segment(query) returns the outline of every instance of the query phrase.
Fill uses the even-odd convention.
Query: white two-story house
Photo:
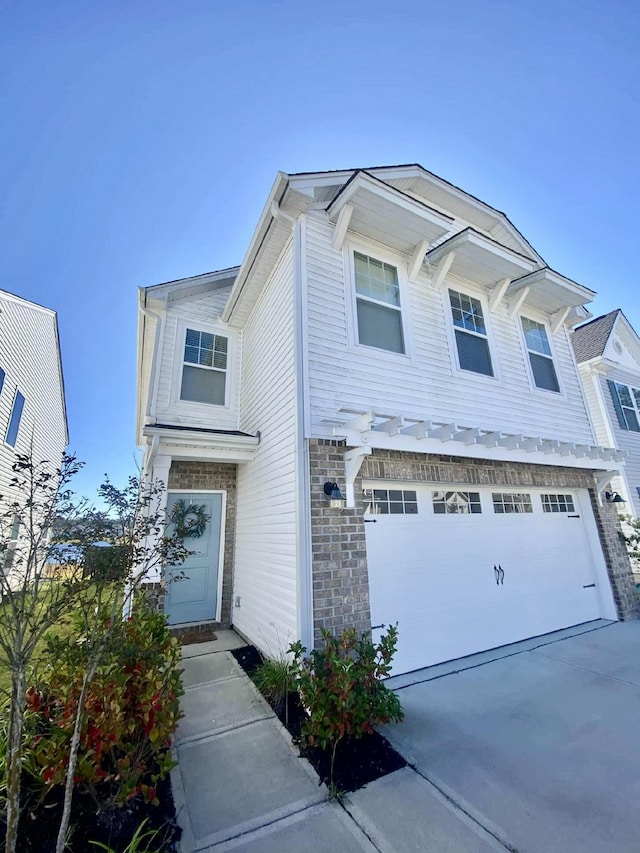
[[[618,309],[576,328],[572,340],[597,440],[626,452],[627,456],[624,466],[612,481],[612,488],[626,501],[621,506],[622,511],[636,517],[640,516],[640,339],[622,311]]]
[[[173,624],[214,622],[233,626],[264,651],[274,654],[299,637],[308,647],[319,641],[322,629],[382,630],[381,626],[398,622],[399,643],[394,672],[403,672],[592,620],[636,616],[636,596],[628,559],[618,534],[617,512],[602,496],[624,461],[624,452],[598,443],[586,407],[569,333],[585,317],[592,292],[550,268],[505,215],[417,165],[277,176],[240,267],[141,289],[139,296],[138,431],[146,475],[166,482],[169,519],[191,533],[185,580],[167,584],[165,606]]]
[[[60,464],[63,452],[68,442],[67,420],[57,319],[54,311],[4,291],[0,290],[0,494],[5,505],[21,497],[11,483],[14,476],[13,466],[17,454],[30,456],[36,464],[45,460],[55,469]],[[17,541],[20,535],[17,518],[9,530],[0,530],[0,535],[3,545]]]

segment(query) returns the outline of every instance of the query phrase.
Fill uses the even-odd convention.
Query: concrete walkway
[[[228,651],[245,644],[232,632],[220,632],[217,640],[183,648],[185,694],[181,703],[185,715],[176,736],[177,767],[171,773],[178,820],[183,830],[182,853],[201,851],[247,851],[253,853],[300,851],[311,853],[354,853],[361,851],[441,853],[488,853],[507,849],[475,820],[454,805],[420,774],[407,767],[346,796],[342,804],[328,801],[327,792],[306,760],[300,758],[286,731]]]

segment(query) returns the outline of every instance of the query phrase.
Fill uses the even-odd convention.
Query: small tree
[[[82,509],[74,500],[68,484],[81,466],[73,456],[64,455],[58,468],[49,461],[35,462],[31,456],[18,454],[12,466],[13,476],[9,484],[8,494],[0,497],[0,665],[7,668],[11,677],[7,745],[7,821],[5,841],[5,853],[15,853],[20,806],[20,783],[22,764],[22,742],[24,725],[26,676],[37,646],[46,632],[66,613],[84,582],[76,560],[77,552],[70,549],[59,551],[55,558],[60,570],[58,579],[52,579],[48,570],[54,547],[50,534],[55,517],[64,517],[71,521]]]
[[[161,507],[164,484],[160,481],[142,483],[138,477],[129,477],[126,487],[119,489],[107,479],[99,489],[99,495],[107,509],[98,515],[98,522],[92,530],[100,529],[106,542],[114,549],[114,560],[102,560],[102,569],[91,573],[90,595],[79,595],[77,611],[82,622],[86,667],[78,699],[66,775],[63,811],[56,846],[56,853],[64,853],[70,818],[75,775],[85,716],[85,707],[91,684],[112,642],[118,639],[122,612],[129,614],[136,593],[151,574],[168,565],[180,566],[191,552],[178,534],[167,534],[165,512]],[[95,551],[90,551],[89,566],[95,565]]]
[[[629,516],[622,516],[622,533],[632,564],[634,571],[640,571],[640,518],[636,518]]]

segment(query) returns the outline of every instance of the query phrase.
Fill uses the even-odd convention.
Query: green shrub
[[[113,627],[111,641],[92,681],[86,703],[75,782],[79,788],[89,791],[100,804],[123,804],[130,798],[141,795],[145,801],[157,804],[155,785],[173,767],[170,751],[171,738],[180,717],[179,696],[183,693],[180,678],[180,646],[167,630],[165,618],[140,600],[130,619]],[[38,684],[32,685],[27,692],[28,708],[39,716],[39,733],[31,745],[26,769],[48,789],[64,783],[78,700],[86,668],[86,650],[80,638],[73,634],[65,638],[49,637],[47,653],[49,663]]]
[[[377,646],[366,633],[359,638],[354,630],[344,630],[339,637],[333,637],[329,631],[323,631],[324,648],[313,651],[305,658],[307,650],[298,642],[291,646],[300,697],[309,714],[302,728],[302,735],[310,745],[317,745],[324,749],[332,747],[331,778],[333,783],[333,766],[338,743],[346,736],[359,738],[372,732],[375,725],[401,721],[405,716],[397,695],[382,683],[381,679],[389,675],[397,643],[397,626],[390,626],[387,633],[382,635]]]
[[[285,719],[285,724],[288,725],[288,697],[290,692],[294,692],[296,688],[295,679],[295,667],[292,661],[283,656],[276,659],[265,658],[252,674],[252,678],[258,689],[277,710],[284,709]]]

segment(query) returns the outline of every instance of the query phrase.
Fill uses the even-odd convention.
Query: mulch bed
[[[146,845],[140,848],[165,853],[177,853],[181,830],[177,825],[170,781],[168,777],[156,785],[159,806],[147,805],[138,797],[122,807],[111,807],[97,811],[95,801],[88,795],[74,791],[70,824],[72,832],[68,850],[80,853],[90,853],[101,849],[90,842],[97,841],[107,845],[115,851],[124,851],[142,821],[147,820],[142,834],[157,832],[152,841],[150,835],[146,836]],[[18,850],[22,853],[55,853],[56,841],[62,810],[63,790],[58,787],[51,791],[42,804],[29,803],[27,794],[19,826]],[[29,781],[26,777],[23,784],[23,794],[28,790]],[[0,834],[4,840],[4,825],[0,820]]]
[[[375,732],[357,739],[348,737],[341,741],[336,751],[333,784],[342,791],[353,791],[387,774],[406,766],[406,762],[380,733]],[[288,729],[302,756],[310,762],[319,776],[321,781],[330,785],[331,751],[309,746],[301,741],[300,732],[306,713],[300,703],[298,693],[290,693],[288,705],[288,720],[284,705],[279,707],[270,703],[282,724]],[[231,652],[250,678],[262,661],[262,656],[254,646],[246,646]]]

